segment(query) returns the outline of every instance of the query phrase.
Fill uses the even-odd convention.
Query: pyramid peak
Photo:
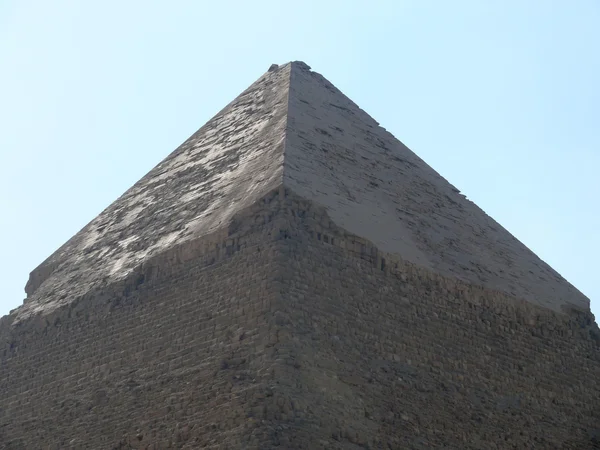
[[[297,60],[295,61],[290,62],[290,63],[292,66],[302,70],[306,70],[309,71],[313,69],[309,66],[309,65],[302,61]]]
[[[267,72],[274,72],[282,68],[286,67],[290,67],[295,69],[307,71],[311,71],[312,70],[310,66],[304,62],[296,60],[297,61],[291,61],[284,64],[277,64],[275,63],[271,64]]]
[[[379,248],[427,269],[504,292],[553,309],[559,309],[566,303],[589,311],[589,300],[474,204],[324,78],[302,61],[293,61],[283,65],[273,64],[268,71],[129,190],[31,273],[26,289],[28,296],[24,309],[42,311],[71,301],[98,283],[112,283],[124,277],[149,258],[185,242],[227,228],[234,216],[282,186],[301,197],[324,207],[336,225],[372,242]],[[81,280],[76,291],[68,281],[74,278]]]

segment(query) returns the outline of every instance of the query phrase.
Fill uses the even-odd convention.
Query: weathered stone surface
[[[284,185],[303,197],[325,206],[333,221],[340,226],[375,243],[378,247],[436,272],[486,286],[557,310],[566,304],[589,310],[589,300],[501,226],[470,201],[442,177],[319,74],[299,66],[293,66],[291,74],[285,157]]]
[[[454,448],[458,449],[521,448],[593,448],[593,437],[600,422],[600,379],[592,374],[600,372],[600,333],[591,314],[575,310],[565,315],[493,290],[439,274],[397,258],[333,223],[326,210],[288,192],[287,219],[282,297],[288,320],[293,359],[297,364],[296,386],[301,385],[296,395],[318,417],[332,417],[326,424],[332,429],[333,447],[350,448],[349,443],[357,443],[364,448]]]
[[[31,274],[26,304],[0,321],[0,449],[157,449],[182,448],[431,449],[595,448],[600,435],[600,333],[588,306],[587,299],[467,200],[303,62],[276,66]]]
[[[213,232],[227,225],[235,213],[250,205],[270,190],[283,184],[302,196],[326,207],[334,222],[356,234],[371,240],[378,246],[407,260],[440,273],[483,285],[558,310],[567,305],[589,311],[589,300],[509,233],[470,201],[326,80],[303,63],[297,62],[272,68],[120,198],[32,272],[27,288],[28,298],[18,314],[20,319],[39,312],[49,311],[96,287],[104,286],[123,278],[146,259],[171,247]]]
[[[245,208],[282,183],[283,153],[290,65],[279,70],[265,74],[186,141],[176,150],[32,272],[26,290],[29,297],[17,313],[20,320],[36,313],[47,313],[96,288],[108,285],[122,279],[147,259],[181,243],[209,234],[220,228],[226,227],[235,213]]]

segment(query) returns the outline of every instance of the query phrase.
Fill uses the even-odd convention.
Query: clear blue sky
[[[0,0],[0,284],[0,316],[22,303],[27,274],[273,64],[302,59],[326,77],[414,151],[593,300],[591,309],[600,317],[600,286],[598,279],[600,244],[600,8],[599,0],[346,1],[90,1]]]

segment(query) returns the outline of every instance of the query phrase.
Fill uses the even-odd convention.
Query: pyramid
[[[301,448],[386,449],[594,448],[600,441],[600,336],[586,297],[407,148],[330,83],[303,62],[274,66],[30,274],[24,304],[0,320],[0,448],[25,449]]]

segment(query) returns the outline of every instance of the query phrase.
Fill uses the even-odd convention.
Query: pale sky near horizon
[[[600,2],[594,0],[425,1],[219,1],[86,1],[0,0],[0,245],[1,316],[22,303],[27,274],[256,79],[272,64],[302,59],[329,80],[465,194],[591,299],[592,311],[600,316],[600,285],[596,280],[600,250],[600,50]]]

